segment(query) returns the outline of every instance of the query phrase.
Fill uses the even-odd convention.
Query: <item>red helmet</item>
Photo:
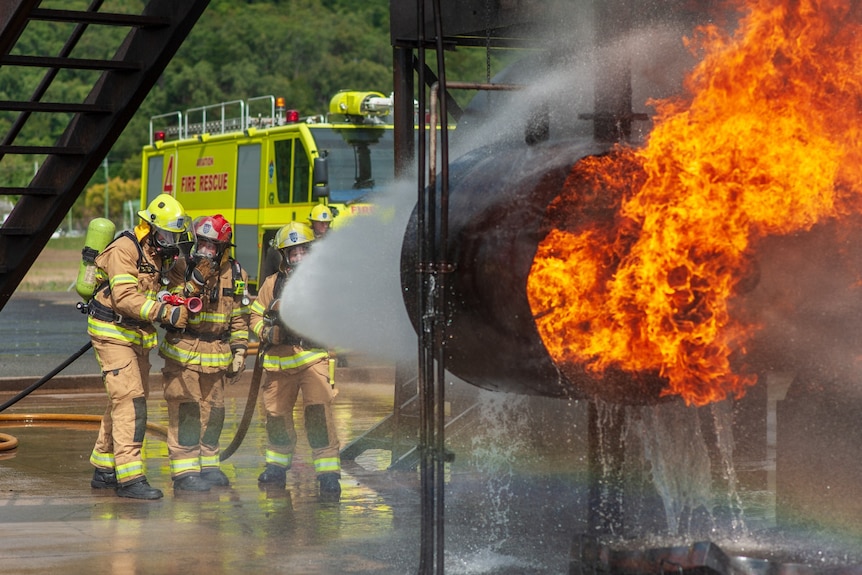
[[[214,242],[229,244],[232,238],[232,228],[228,221],[220,214],[212,216],[203,216],[196,219],[193,225],[195,235],[200,239],[204,239]]]
[[[220,260],[222,255],[231,244],[232,234],[232,227],[222,215],[218,214],[213,216],[202,216],[195,219],[192,226],[196,238],[195,247],[191,256],[199,259],[205,257]]]

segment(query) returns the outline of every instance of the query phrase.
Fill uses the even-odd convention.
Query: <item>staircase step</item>
[[[0,58],[0,65],[13,66],[69,69],[98,70],[139,71],[142,66],[140,62],[134,61],[54,57],[23,55],[7,55]]]

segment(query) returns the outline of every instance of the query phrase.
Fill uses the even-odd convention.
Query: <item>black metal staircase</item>
[[[85,10],[65,10],[66,3],[49,3],[64,9],[48,8],[44,0],[0,0],[0,67],[35,67],[44,71],[41,81],[27,101],[0,101],[0,113],[18,113],[0,140],[0,167],[5,156],[26,155],[41,159],[39,167],[28,186],[13,187],[0,180],[0,196],[16,197],[14,208],[0,227],[0,310],[4,306],[86,185],[209,3],[209,0],[148,0],[139,14],[125,14],[102,11],[103,0],[92,0]],[[25,54],[17,45],[29,25],[36,21],[66,22],[70,33],[58,54]],[[72,57],[81,38],[90,27],[107,26],[129,30],[113,56],[108,59]],[[82,102],[45,100],[52,83],[64,70],[88,70],[97,74],[91,90]],[[67,122],[63,135],[52,145],[18,145],[16,140],[36,115],[51,114],[54,121]]]

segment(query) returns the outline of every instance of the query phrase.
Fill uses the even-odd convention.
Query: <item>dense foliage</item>
[[[265,95],[283,96],[291,107],[306,115],[325,112],[332,94],[343,88],[374,89],[388,93],[391,89],[391,50],[389,46],[387,0],[363,0],[348,10],[334,12],[320,0],[272,1],[268,2],[213,0],[118,143],[116,153],[131,159],[133,166],[123,165],[123,176],[134,177],[139,169],[139,149],[146,141],[149,117],[153,115],[216,103]]]
[[[81,195],[74,216],[84,218],[101,209],[96,198],[103,197],[105,176],[131,182],[140,179],[140,150],[147,142],[150,116],[222,102],[266,95],[284,96],[289,107],[299,110],[301,115],[326,113],[330,98],[340,89],[376,90],[387,94],[392,91],[392,51],[389,35],[389,0],[213,0],[107,157],[109,170],[95,173],[91,184],[100,186]],[[59,53],[67,34],[57,34],[63,23],[33,21],[16,47],[16,53],[51,55]],[[83,101],[96,79],[89,71],[64,71],[55,80],[44,100]],[[0,68],[0,99],[17,100],[30,98],[43,73],[40,69],[16,68],[13,75]],[[126,31],[108,28],[84,37],[72,55],[111,58]],[[486,75],[486,55],[483,49],[447,53],[447,64],[459,79],[483,80]],[[28,122],[37,128],[24,133],[15,143],[53,145],[65,125],[55,114]],[[34,158],[7,158],[0,165],[0,179],[8,185],[26,185],[33,173]],[[142,0],[107,0],[101,10],[140,13]],[[118,220],[124,193],[136,194],[132,186],[111,185],[112,207],[115,198]],[[61,8],[83,8],[90,3],[86,0],[52,0]],[[0,130],[6,131],[14,116],[0,116]]]

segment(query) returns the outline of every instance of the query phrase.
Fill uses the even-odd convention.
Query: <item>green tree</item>
[[[137,203],[139,199],[141,180],[124,180],[117,177],[109,179],[108,186],[108,216],[118,227],[123,224],[125,215],[124,210],[127,201],[131,200]],[[82,214],[83,219],[87,221],[97,217],[105,217],[105,183],[92,185],[85,190],[84,197],[84,204]]]
[[[213,0],[111,150],[111,176],[126,181],[140,180],[141,148],[149,142],[149,121],[152,116],[222,102],[266,95],[284,96],[289,108],[297,109],[302,116],[326,113],[331,97],[341,89],[371,90],[389,94],[392,90],[392,50],[389,34],[389,0]],[[61,22],[33,21],[16,47],[16,53],[54,55],[62,48]],[[449,80],[485,81],[488,64],[486,50],[462,48],[445,53]],[[28,100],[41,80],[41,71],[24,67],[0,67],[0,100]],[[77,46],[72,56],[110,58],[128,30],[92,25]],[[94,84],[94,70],[63,70],[51,86],[45,101],[82,101]],[[27,145],[53,145],[65,129],[70,118],[53,114],[32,117],[15,143]],[[34,163],[41,164],[40,157],[6,155],[0,162],[0,178],[9,185],[26,186],[32,177]],[[140,13],[142,0],[112,0],[111,11]],[[86,0],[55,0],[54,5],[82,10],[90,3]],[[8,130],[18,114],[0,112],[0,130]],[[492,76],[506,63],[492,54],[491,60]],[[74,210],[99,215],[104,211],[84,204]],[[463,107],[474,93],[464,92],[454,94]],[[88,189],[104,184],[100,173],[95,174]]]

